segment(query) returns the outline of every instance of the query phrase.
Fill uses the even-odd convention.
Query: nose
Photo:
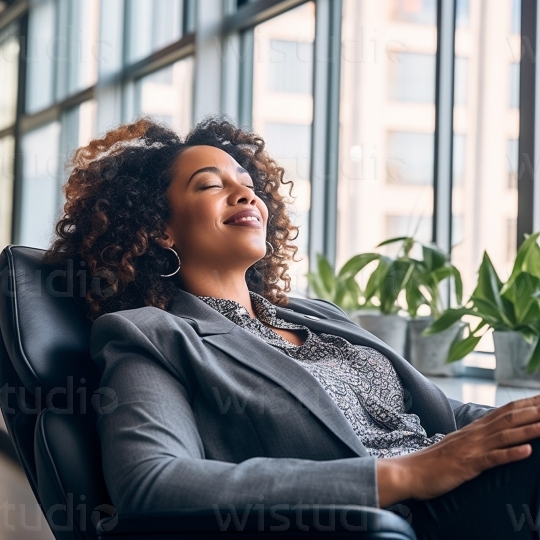
[[[241,184],[237,183],[231,193],[230,198],[230,203],[234,205],[239,203],[246,204],[256,204],[256,196],[254,192],[253,188],[248,187]]]

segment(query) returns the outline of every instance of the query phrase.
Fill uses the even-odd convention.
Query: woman
[[[538,501],[540,397],[517,401],[498,409],[451,400],[385,344],[352,322],[340,308],[327,301],[289,298],[288,262],[297,250],[291,242],[297,230],[287,218],[282,169],[268,156],[262,138],[239,129],[226,120],[209,117],[198,124],[183,141],[172,131],[145,118],[117,128],[75,152],[72,171],[65,188],[65,214],[57,225],[58,238],[46,257],[51,263],[72,259],[87,267],[87,283],[78,283],[93,322],[91,352],[102,373],[101,385],[113,389],[117,398],[98,420],[105,480],[114,505],[122,513],[218,505],[279,504],[358,504],[392,508],[407,515],[420,538],[533,538]],[[519,522],[526,504],[532,520]]]

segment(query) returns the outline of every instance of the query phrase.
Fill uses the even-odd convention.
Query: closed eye
[[[209,186],[204,186],[199,189],[205,190],[213,187],[223,187],[220,185],[211,185]],[[254,186],[244,186],[254,190],[257,188]]]

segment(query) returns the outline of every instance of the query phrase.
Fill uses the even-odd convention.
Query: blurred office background
[[[540,229],[540,191],[534,163],[540,158],[535,110],[537,0],[0,0],[0,249],[11,243],[47,248],[64,201],[61,188],[68,172],[63,166],[74,149],[120,123],[146,113],[174,127],[182,136],[205,114],[225,112],[239,125],[259,132],[295,187],[289,211],[301,229],[298,239],[300,261],[291,267],[293,293],[308,294],[305,274],[321,251],[339,267],[352,255],[370,250],[387,237],[414,234],[422,241],[435,241],[451,254],[464,279],[465,294],[471,293],[483,251],[487,249],[500,275],[506,277],[524,233]],[[0,532],[10,538],[23,533],[7,530],[5,517]],[[478,348],[489,353],[493,346],[488,336]]]

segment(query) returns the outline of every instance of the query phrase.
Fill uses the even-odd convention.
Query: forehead
[[[178,175],[183,178],[189,178],[193,172],[202,167],[209,166],[215,166],[221,169],[230,168],[235,168],[239,165],[233,157],[226,152],[218,148],[207,145],[199,145],[188,148],[182,152],[177,161],[175,169]]]

